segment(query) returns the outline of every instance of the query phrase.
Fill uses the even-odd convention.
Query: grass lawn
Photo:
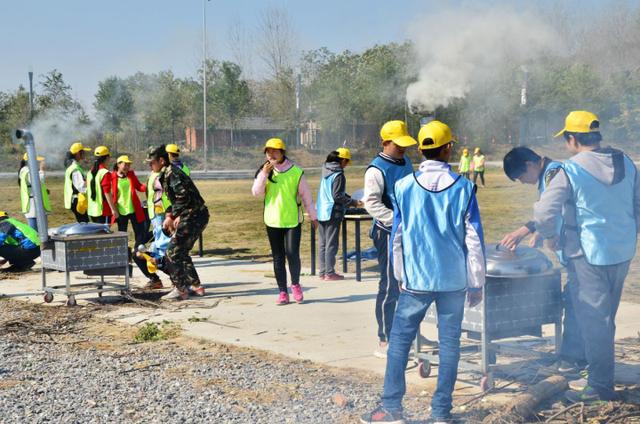
[[[259,260],[269,260],[269,247],[262,221],[262,200],[254,198],[251,194],[251,180],[239,180],[235,181],[196,181],[206,201],[212,216],[204,236],[206,254],[238,258],[251,258]],[[527,186],[509,181],[500,170],[492,169],[486,173],[487,188],[479,188],[479,200],[487,244],[494,243],[501,239],[505,232],[515,229],[530,218],[532,204],[537,198],[537,191],[535,186]],[[51,201],[55,212],[50,217],[50,226],[56,226],[73,221],[72,214],[62,208],[62,179],[49,179],[47,184],[51,192]],[[3,179],[0,188],[0,210],[5,210],[15,217],[23,219],[22,215],[18,213],[19,205],[18,181]],[[640,261],[636,258],[626,282],[625,294],[623,298],[627,300],[640,301]],[[362,187],[363,169],[347,168],[347,183],[349,193]],[[303,265],[309,266],[310,247],[309,242],[309,225],[304,225],[302,248]],[[307,177],[314,193],[318,193],[319,173],[306,173]],[[363,237],[363,248],[372,245],[365,233]],[[364,223],[363,228],[364,232],[368,231],[368,224]],[[353,234],[348,242],[352,246]]]

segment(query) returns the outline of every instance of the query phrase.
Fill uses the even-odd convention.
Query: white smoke
[[[409,35],[414,44],[418,81],[408,86],[406,96],[408,104],[413,108],[425,111],[434,111],[438,106],[447,107],[452,100],[465,97],[473,86],[489,79],[507,66],[517,66],[542,55],[545,51],[557,49],[559,37],[553,28],[542,21],[540,17],[532,13],[517,13],[504,8],[496,8],[475,10],[461,9],[444,11],[424,16],[413,23],[409,31]]]

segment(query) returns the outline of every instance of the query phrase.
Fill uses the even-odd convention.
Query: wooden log
[[[537,406],[542,402],[568,389],[568,384],[566,379],[561,376],[554,375],[547,378],[531,387],[525,392],[517,396],[511,401],[500,408],[500,411],[489,415],[483,420],[483,424],[495,424],[507,422],[512,423],[523,423],[535,415]]]

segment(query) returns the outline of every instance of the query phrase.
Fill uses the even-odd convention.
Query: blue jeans
[[[439,363],[437,387],[431,402],[432,411],[431,416],[435,418],[449,418],[452,407],[452,394],[457,377],[457,372],[460,355],[460,339],[466,291],[461,290],[450,292],[430,292],[422,294],[416,294],[405,291],[401,291],[395,315],[387,355],[387,360],[382,401],[384,408],[391,411],[402,411],[402,399],[406,391],[405,372],[408,360],[408,355],[413,341],[430,305],[435,301],[438,320],[439,354]]]

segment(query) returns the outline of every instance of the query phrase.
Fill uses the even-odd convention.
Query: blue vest
[[[319,221],[329,221],[331,217],[335,201],[334,201],[332,188],[335,178],[342,172],[335,172],[321,179],[318,195],[316,206],[317,210],[317,217]]]
[[[465,217],[473,196],[474,184],[467,179],[458,175],[454,183],[443,191],[428,191],[417,182],[417,177],[420,173],[402,178],[397,184],[395,190],[396,202],[402,225],[402,241],[404,285],[409,291],[429,292],[433,291],[440,292],[453,291],[465,289],[467,285],[466,249],[464,245],[465,231]]]
[[[547,173],[553,170],[554,170],[562,168],[562,164],[561,162],[551,161],[546,165],[545,169],[541,173],[539,179],[538,190],[541,195],[546,189],[546,179]]]
[[[413,168],[410,160],[405,154],[404,159],[405,163],[404,166],[397,164],[378,155],[371,162],[369,166],[379,169],[382,173],[384,178],[384,190],[382,198],[383,205],[392,210],[394,209],[394,187],[397,181],[408,175],[413,173]]]
[[[570,160],[566,162],[563,167],[571,185],[576,209],[576,218],[580,243],[587,262],[592,265],[612,265],[625,262],[633,258],[636,248],[636,224],[634,210],[634,192],[635,180],[637,171],[634,164],[628,157],[624,156],[625,177],[619,182],[612,185],[603,184],[578,164]]]

